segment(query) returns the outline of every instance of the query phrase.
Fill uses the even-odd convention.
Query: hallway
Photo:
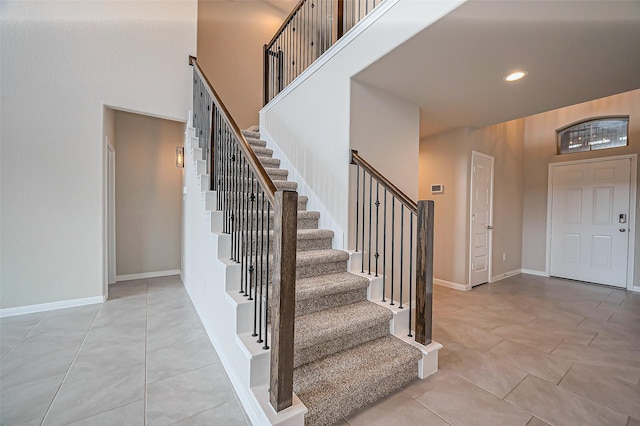
[[[436,285],[434,299],[434,339],[442,344],[439,372],[349,416],[337,425],[548,425],[640,425],[640,295],[611,288],[552,278],[519,275],[463,293]],[[110,287],[111,299],[103,304],[0,319],[2,343],[0,425],[52,424],[119,425],[242,425],[249,424],[178,276],[119,283]]]

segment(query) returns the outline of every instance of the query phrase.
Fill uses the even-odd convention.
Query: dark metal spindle
[[[259,213],[258,209],[259,205],[259,195],[260,187],[256,181],[254,197],[254,211],[255,217],[252,222],[255,222],[255,233],[253,230],[254,223],[252,223],[252,232],[255,243],[253,246],[252,251],[254,255],[254,259],[253,263],[254,269],[252,287],[250,290],[250,295],[253,291],[254,311],[254,332],[253,336],[257,337],[257,326],[258,304],[261,303],[258,293],[258,277],[261,272],[259,269],[258,235],[259,227]]]
[[[259,324],[258,328],[259,332],[257,343],[263,343],[262,334],[262,324],[263,318],[262,314],[263,308],[262,310],[263,303],[267,303],[263,298],[264,270],[264,240],[265,236],[264,233],[265,209],[264,211],[265,203],[265,195],[263,190],[261,196],[261,210],[260,231],[259,232],[260,238],[260,296],[255,298],[259,300]],[[267,222],[269,219],[267,216]],[[267,237],[268,240],[268,234]]]
[[[408,337],[412,337],[412,290],[413,282],[412,284],[413,268],[413,214],[414,213],[410,212],[410,232],[409,251],[410,255],[409,266],[409,312]]]
[[[387,231],[387,190],[385,187],[384,196],[383,221],[383,271],[382,302],[386,302],[386,257],[387,237],[386,239]]]
[[[240,224],[240,231],[243,235],[242,242],[241,263],[241,284],[240,293],[244,292],[246,288],[247,260],[247,233],[246,235],[247,211],[248,203],[247,198],[249,178],[249,169],[248,164],[245,163],[243,167],[243,186],[241,206],[242,212],[242,218]]]
[[[255,209],[255,186],[253,177],[252,175],[250,194],[250,215],[249,220],[250,224],[249,233],[249,255],[250,253],[249,268],[248,293],[245,288],[245,296],[248,296],[249,300],[253,300],[252,297],[252,289],[253,279],[255,271],[254,255],[253,244],[253,223],[254,225],[253,215],[256,214]],[[255,322],[254,324],[254,334],[255,332]]]
[[[372,240],[371,242],[372,224],[372,179],[373,179],[371,175],[369,175],[370,179],[369,180],[369,224],[368,247],[368,275],[371,275],[371,246]]]
[[[360,167],[361,166],[357,165],[356,188],[356,214],[355,237],[355,252],[358,252],[358,235],[359,209],[359,193],[360,177],[359,179],[360,173]]]
[[[375,259],[375,277],[378,277],[378,271],[379,249],[379,208],[380,204],[379,197],[379,182],[376,182],[376,203],[375,201],[376,209],[376,216],[375,239],[375,244],[376,248]]]
[[[399,309],[403,309],[403,275],[404,265],[403,261],[404,247],[404,204],[401,204],[401,215],[400,238],[400,275],[399,304]]]
[[[362,180],[362,215],[361,246],[364,251],[365,245],[365,198],[366,186],[365,173],[363,169]],[[361,261],[361,273],[364,273],[364,252]]]
[[[232,197],[231,204],[231,215],[230,220],[232,241],[231,248],[231,260],[235,260],[235,253],[238,235],[236,233],[235,218],[236,220],[236,203],[238,196],[238,192],[237,163],[238,149],[236,144],[234,144],[231,159],[232,169],[230,170],[231,174],[230,178],[231,178],[232,187],[231,196]]]
[[[267,319],[269,318],[268,310],[269,312],[269,262],[267,259],[266,266],[266,274],[265,299],[265,311],[264,318],[265,316],[264,327],[264,336],[265,336],[263,349],[269,349],[268,342],[268,337],[267,333],[268,329],[268,323]],[[270,203],[267,201],[267,217],[270,218]],[[269,236],[270,226],[270,219],[267,222],[267,236]],[[267,256],[269,256],[269,238],[267,238]]]
[[[394,277],[395,279],[394,270],[394,264],[395,242],[395,195],[392,198],[392,203],[391,234],[391,270],[390,301],[390,305],[394,305]]]

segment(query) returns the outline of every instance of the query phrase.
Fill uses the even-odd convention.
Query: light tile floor
[[[110,299],[103,304],[4,318],[0,319],[0,425],[170,425],[245,425],[249,424],[222,366],[178,277],[165,277],[145,280],[129,281],[110,286]]]
[[[521,275],[463,292],[436,286],[434,300],[434,339],[446,345],[441,352],[439,372],[345,418],[339,425],[571,425],[640,425],[640,295],[621,290],[558,279]],[[125,282],[111,287],[111,299],[104,304],[0,319],[0,388],[0,425],[58,424],[103,425],[173,424],[184,425],[231,425],[248,423],[228,380],[187,295],[177,277]]]
[[[439,372],[347,417],[339,425],[508,425],[563,425],[572,426],[601,425],[640,425],[640,295],[608,287],[552,278],[518,275],[493,284],[480,285],[467,293],[436,286],[434,290],[434,339],[445,346],[440,353],[440,368]]]

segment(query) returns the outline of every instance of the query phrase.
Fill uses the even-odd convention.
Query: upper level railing
[[[384,0],[300,0],[269,43],[264,46],[264,101],[265,105],[286,87],[339,39]]]
[[[425,346],[432,341],[433,256],[434,201],[413,201],[359,155],[357,151],[352,150],[351,163],[356,166],[355,229],[355,252],[361,252],[361,273],[367,273],[376,277],[382,276],[382,288],[381,301],[401,309],[408,309],[407,335],[412,337],[415,330],[415,340]]]
[[[188,61],[193,67],[193,126],[197,129],[202,156],[201,160],[206,160],[210,190],[216,191],[217,209],[223,212],[223,232],[231,236],[231,249],[230,260],[240,265],[241,275],[240,293],[253,303],[252,312],[253,335],[265,350],[271,349],[270,391],[270,402],[277,412],[292,405],[293,389],[293,357],[298,194],[294,191],[278,190],[193,56]]]

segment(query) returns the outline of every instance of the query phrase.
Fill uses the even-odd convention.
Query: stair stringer
[[[438,352],[443,347],[440,343],[433,341],[429,344],[425,346],[415,341],[414,337],[408,337],[409,325],[408,326],[409,317],[409,308],[399,309],[399,304],[396,300],[395,305],[391,306],[388,302],[382,302],[383,295],[382,286],[383,277],[380,273],[378,277],[367,272],[363,273],[361,268],[363,259],[364,251],[346,251],[349,253],[348,270],[352,273],[367,278],[370,282],[366,297],[370,301],[388,309],[393,313],[393,317],[390,321],[390,333],[407,343],[421,350],[423,358],[418,361],[418,378],[423,379],[437,372],[438,370]],[[415,308],[415,301],[412,301],[412,308]]]
[[[215,210],[215,192],[208,190],[208,178],[202,159],[202,152],[193,128],[188,128],[185,134],[185,162],[183,182],[183,260],[181,278],[208,335],[252,424],[267,425],[302,426],[307,409],[294,394],[292,406],[276,414],[269,403],[269,387],[270,351],[266,350],[251,337],[249,319],[241,313],[248,310],[247,301],[238,296],[240,281],[240,265],[228,260],[230,252],[230,236],[222,233],[222,213]]]

